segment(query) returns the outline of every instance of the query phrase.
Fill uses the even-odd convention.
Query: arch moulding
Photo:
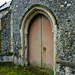
[[[56,57],[56,40],[57,28],[56,21],[53,15],[48,8],[44,7],[45,6],[41,6],[35,5],[37,6],[33,6],[27,11],[23,17],[23,18],[20,25],[21,41],[22,50],[21,53],[21,65],[25,65],[23,64],[28,65],[28,31],[29,25],[34,16],[40,13],[41,14],[45,15],[49,20],[51,23],[53,36],[54,44],[54,67],[53,68],[55,72]]]

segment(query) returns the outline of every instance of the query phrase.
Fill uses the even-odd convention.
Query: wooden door
[[[29,63],[32,65],[44,68],[48,68],[53,67],[53,62],[54,64],[53,60],[54,56],[53,58],[54,55],[53,54],[54,50],[53,52],[54,48],[53,50],[53,38],[51,25],[48,19],[43,15],[40,15],[40,14],[36,16],[35,17],[30,24],[29,35]]]

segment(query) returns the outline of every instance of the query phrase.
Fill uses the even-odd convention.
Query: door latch
[[[43,50],[43,52],[46,52],[46,47],[44,47]]]

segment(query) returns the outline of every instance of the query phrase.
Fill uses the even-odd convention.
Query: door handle
[[[46,47],[43,48],[43,53],[46,52]]]

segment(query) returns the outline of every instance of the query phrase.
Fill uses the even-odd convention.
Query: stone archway
[[[53,58],[54,62],[54,64],[53,68],[55,72],[55,68],[56,58],[55,60],[56,56],[56,34],[57,30],[56,32],[57,28],[57,27],[55,19],[52,13],[45,7],[40,5],[41,6],[37,5],[35,6],[34,4],[25,14],[23,17],[23,18],[20,25],[21,25],[21,40],[22,50],[21,57],[22,61],[21,64],[24,65],[24,64],[27,65],[28,63],[28,31],[29,25],[31,21],[34,17],[34,16],[38,14],[42,14],[47,17],[51,24],[53,36],[54,44],[54,60]]]

